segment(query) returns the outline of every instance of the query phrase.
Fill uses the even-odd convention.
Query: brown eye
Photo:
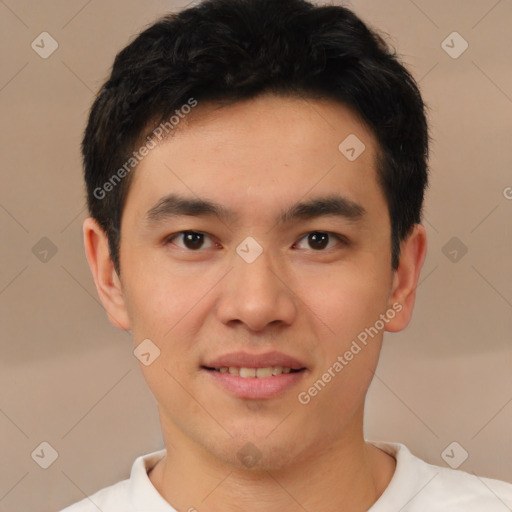
[[[177,246],[192,251],[196,251],[202,248],[204,244],[206,235],[203,233],[195,231],[183,231],[173,235],[166,240],[166,243],[172,243]],[[174,242],[174,240],[181,238],[182,242],[181,246]],[[213,244],[210,245],[213,246]]]
[[[326,248],[331,248],[333,247],[327,247],[332,238],[343,244],[346,244],[346,240],[343,236],[332,233],[320,231],[314,231],[309,233],[304,237],[300,240],[306,240],[308,245],[307,249],[311,249],[315,251],[321,251]]]
[[[309,234],[308,235],[308,242],[312,247],[313,249],[318,250],[324,249],[328,245],[329,237],[328,233],[318,232],[314,232]]]

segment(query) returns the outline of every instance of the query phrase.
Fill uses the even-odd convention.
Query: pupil
[[[202,244],[203,241],[202,238],[203,235],[199,233],[189,232],[188,231],[185,235],[185,244],[188,248],[192,249],[199,248]]]
[[[308,237],[310,244],[312,241],[313,245],[313,247],[316,251],[318,249],[322,249],[327,246],[328,242],[328,235],[327,233],[317,232],[313,232],[315,233],[311,233]],[[317,244],[316,247],[314,245]]]

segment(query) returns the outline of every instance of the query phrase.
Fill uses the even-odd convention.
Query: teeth
[[[260,368],[256,369],[256,376],[259,378],[265,378],[270,377],[272,376],[273,368],[271,367],[263,367],[265,368]]]
[[[283,367],[277,367],[247,368],[248,367],[223,367],[215,369],[221,373],[227,373],[245,378],[267,378],[273,376],[281,375],[283,373],[287,374],[291,372],[291,368],[287,367]]]
[[[247,368],[243,367],[239,369],[239,376],[242,377],[247,378],[252,377],[256,377],[256,369],[254,368]]]

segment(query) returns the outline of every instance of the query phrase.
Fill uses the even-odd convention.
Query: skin
[[[199,104],[172,137],[148,153],[135,172],[123,214],[121,230],[120,279],[109,257],[106,237],[93,218],[84,222],[85,248],[97,289],[111,322],[122,329],[131,329],[135,346],[148,337],[162,351],[150,366],[139,365],[157,402],[167,454],[148,475],[159,493],[178,510],[221,511],[365,511],[378,499],[393,477],[396,459],[363,440],[363,406],[381,348],[383,329],[305,406],[297,400],[298,393],[308,389],[350,346],[357,335],[398,302],[403,309],[384,325],[390,333],[405,329],[412,315],[417,283],[426,253],[425,227],[417,224],[401,246],[400,268],[391,271],[390,221],[384,195],[376,180],[375,150],[378,144],[372,133],[347,107],[329,100],[308,100],[267,95],[221,108]],[[275,349],[300,359],[307,368],[298,384],[271,399],[241,399],[218,387],[200,366],[208,359],[239,350],[260,354]],[[171,192],[213,200],[238,212],[238,220],[227,223],[208,217],[181,216],[150,225],[144,216],[162,197]],[[296,202],[335,192],[363,206],[367,213],[357,221],[329,216],[277,226],[277,213]],[[236,253],[236,247],[249,235],[263,247],[263,253],[250,265]],[[349,134],[355,134],[367,147],[352,163],[337,148]],[[342,234],[350,241],[346,246],[333,236],[322,250],[308,242],[308,233],[317,231]],[[180,236],[169,241],[169,236],[186,229],[206,233],[203,246],[193,251]],[[250,469],[236,455],[250,441],[261,457]]]

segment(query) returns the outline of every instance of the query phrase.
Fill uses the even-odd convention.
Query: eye
[[[324,250],[329,243],[329,238],[331,237],[335,239],[343,245],[348,245],[348,240],[344,236],[333,233],[321,231],[312,231],[305,236],[300,239],[301,240],[307,239],[305,240],[310,244],[310,248],[316,251],[320,251]]]
[[[187,231],[189,230],[176,233],[170,236],[165,240],[165,244],[173,243],[184,249],[192,251],[196,251],[202,248],[204,249],[204,243],[205,237],[210,238],[206,234],[196,231]],[[183,242],[183,246],[178,245],[173,242],[176,238],[181,238]],[[212,243],[207,248],[211,248],[216,244]]]

